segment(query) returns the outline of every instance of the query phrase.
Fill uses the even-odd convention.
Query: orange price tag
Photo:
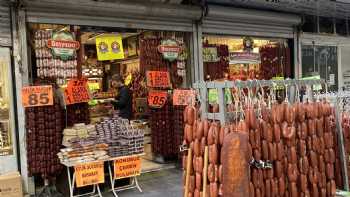
[[[162,88],[167,88],[171,87],[170,80],[170,76],[169,72],[165,71],[147,71],[146,74],[147,86],[150,87],[157,88],[155,87]]]
[[[159,108],[163,107],[167,100],[167,95],[169,94],[165,91],[150,91],[148,94],[148,105],[151,107],[155,108]]]
[[[85,102],[89,102],[90,100],[90,95],[88,89],[87,83],[87,79],[73,79],[69,81],[67,87],[64,92],[65,100],[66,105],[72,104]]]
[[[48,85],[44,86],[33,86],[23,87],[22,90],[22,103],[23,107],[31,107],[44,106],[48,106],[53,105],[53,89],[51,85]]]
[[[75,170],[76,182],[77,187],[82,187],[97,184],[104,183],[104,163],[102,162],[95,162],[86,164],[79,165],[74,167]]]
[[[114,161],[114,178],[117,179],[132,177],[134,177],[140,175],[141,171],[141,158],[138,156],[128,156],[130,157],[126,157],[118,159]]]
[[[173,105],[190,105],[194,106],[195,104],[195,92],[194,90],[176,89],[175,89],[173,93]]]

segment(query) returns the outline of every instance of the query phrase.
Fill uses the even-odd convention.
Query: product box
[[[6,174],[0,175],[0,197],[22,197],[23,195],[21,180],[21,176],[20,176],[19,172],[12,172]]]

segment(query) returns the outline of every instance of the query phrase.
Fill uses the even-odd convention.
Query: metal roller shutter
[[[294,27],[301,22],[301,18],[296,15],[285,14],[279,13],[245,9],[235,8],[231,8],[216,6],[209,6],[208,10],[208,14],[205,18],[203,22],[203,33],[219,34],[234,35],[240,35],[257,36],[266,37],[289,38],[293,38],[294,31]]]
[[[202,12],[201,7],[168,4],[152,3],[131,3],[115,1],[107,1],[77,0],[76,1],[64,0],[59,1],[51,0],[25,0],[25,8],[28,22],[41,23],[67,24],[78,25],[100,26],[130,28],[140,29],[163,30],[176,31],[193,32],[193,21],[201,18]]]
[[[4,46],[9,47],[7,46],[12,46],[11,31],[11,24],[10,9],[9,4],[8,4],[5,2],[0,3],[0,46]]]

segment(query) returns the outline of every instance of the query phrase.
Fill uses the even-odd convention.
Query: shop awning
[[[80,0],[70,1],[72,0],[24,0],[24,8],[27,13],[27,18],[28,22],[46,23],[67,24],[98,26],[104,26],[148,29],[168,30],[181,31],[192,31],[192,27],[193,21],[201,19],[202,14],[202,9],[198,6],[194,6],[174,4],[166,4],[151,2],[146,2],[142,3],[134,2],[106,1]]]

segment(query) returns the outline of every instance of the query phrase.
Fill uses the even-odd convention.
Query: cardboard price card
[[[114,161],[114,175],[115,179],[120,179],[124,178],[133,177],[137,176],[141,174],[141,158],[138,156],[128,156],[130,157],[126,157],[118,159]]]
[[[170,80],[170,76],[169,72],[165,71],[147,71],[146,74],[147,85],[148,87],[159,88],[167,88],[171,87]]]
[[[195,104],[195,92],[194,90],[176,89],[175,89],[173,93],[173,105],[189,105],[194,106]]]
[[[85,79],[74,79],[69,81],[67,87],[64,92],[65,100],[66,105],[77,103],[88,102],[90,101],[90,95],[88,89],[87,80]]]
[[[98,184],[103,183],[104,183],[104,163],[102,162],[94,162],[92,163],[91,163],[80,165],[74,167],[75,170],[76,182],[77,187],[81,187]]]
[[[44,86],[33,86],[23,87],[22,90],[22,103],[23,107],[31,107],[44,106],[48,106],[53,105],[53,88],[51,85],[48,85]]]
[[[167,95],[169,94],[165,91],[150,91],[148,95],[148,105],[151,107],[156,108],[160,108],[164,106],[167,100]]]

